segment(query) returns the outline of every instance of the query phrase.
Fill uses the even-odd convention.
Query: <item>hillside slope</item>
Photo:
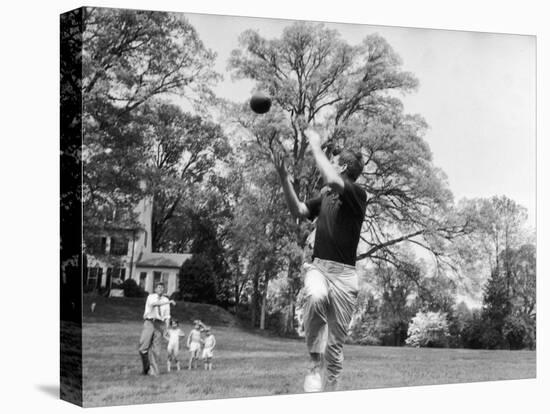
[[[85,322],[107,322],[136,321],[142,320],[145,301],[145,298],[107,298],[100,296],[91,296],[85,295],[83,299],[83,318]],[[177,302],[176,306],[171,306],[171,315],[183,323],[190,324],[194,319],[199,319],[208,325],[221,326],[234,326],[238,324],[234,316],[226,310],[214,305],[186,302]],[[91,303],[96,302],[94,312],[91,311]]]

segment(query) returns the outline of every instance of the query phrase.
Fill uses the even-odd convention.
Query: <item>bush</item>
[[[183,264],[180,274],[180,290],[183,299],[188,301],[215,304],[217,303],[216,290],[216,281],[213,269],[211,264],[207,257],[197,254]]]
[[[464,334],[466,326],[472,318],[473,313],[464,302],[461,302],[447,314],[447,318],[449,329],[449,346],[453,348],[465,347],[464,338]]]
[[[460,336],[461,336],[462,345],[466,348],[475,349],[480,349],[484,347],[483,337],[485,329],[484,323],[481,317],[481,314],[479,310],[472,311],[471,317],[466,320]]]
[[[449,332],[448,323],[446,318],[446,314],[439,312],[418,312],[409,326],[408,331],[408,336],[406,340],[406,345],[417,347],[447,347],[448,345]]]
[[[535,348],[534,326],[533,322],[527,318],[523,318],[520,316],[512,316],[507,317],[503,328],[503,334],[508,344],[509,348],[514,350],[527,348],[531,349]]]
[[[482,347],[485,349],[497,350],[498,349],[508,349],[508,345],[504,337],[501,329],[499,329],[493,321],[485,319],[483,321],[483,330],[481,334],[481,339]]]
[[[121,289],[123,289],[125,298],[126,297],[144,297],[148,295],[149,294],[145,291],[139,286],[138,285],[135,280],[130,278],[131,279],[126,279],[120,286]]]
[[[184,300],[183,295],[181,291],[175,291],[170,295],[170,299],[176,301],[182,301]]]
[[[268,314],[266,316],[266,329],[274,333],[279,336],[286,337],[290,337],[294,338],[299,337],[299,333],[295,330],[289,331],[287,328],[288,313],[286,309],[282,309]]]
[[[377,322],[377,331],[380,333],[376,336],[380,339],[380,344],[383,346],[401,346],[406,345],[406,341],[408,334],[408,328],[409,324],[405,321],[400,319],[400,316],[394,317],[389,316],[386,320],[383,315]]]
[[[364,345],[381,345],[380,332],[378,328],[376,319],[373,318],[368,316],[358,320],[356,323],[352,324],[347,342],[350,343]]]
[[[246,325],[250,325],[251,323],[250,304],[245,302],[246,303],[239,303],[239,305],[235,307],[235,316]]]

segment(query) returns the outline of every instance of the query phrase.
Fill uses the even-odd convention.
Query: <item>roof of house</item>
[[[176,253],[162,253],[156,252],[152,253],[145,253],[141,256],[135,266],[143,268],[145,267],[166,268],[180,268],[184,262],[188,259],[192,257],[192,254],[186,253],[182,254]]]

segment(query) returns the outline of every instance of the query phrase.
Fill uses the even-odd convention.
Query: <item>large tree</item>
[[[506,264],[506,258],[501,257],[501,252],[520,246],[526,239],[525,227],[527,216],[527,209],[506,196],[494,196],[490,198],[465,199],[460,201],[463,209],[468,208],[474,213],[470,215],[476,219],[475,226],[476,231],[471,233],[469,237],[470,242],[475,244],[477,248],[481,249],[482,256],[488,265],[499,270],[502,266]]]
[[[174,244],[179,242],[173,238],[175,230],[169,228],[182,223],[178,219],[190,211],[198,211],[197,202],[202,197],[196,193],[202,191],[200,183],[207,187],[213,185],[212,177],[221,169],[218,164],[229,154],[230,148],[220,126],[199,116],[184,112],[176,105],[155,99],[140,110],[142,123],[146,124],[145,143],[146,150],[142,155],[147,166],[149,191],[154,199],[152,230],[153,250],[173,250]],[[215,211],[223,210],[223,205],[215,206]],[[205,194],[213,194],[208,188],[204,188]]]
[[[469,287],[470,293],[479,292],[491,274],[495,271],[499,273],[505,273],[510,266],[509,260],[510,256],[502,253],[511,251],[530,241],[526,224],[527,213],[525,208],[506,196],[495,196],[488,198],[463,199],[459,203],[458,210],[470,219],[471,231],[467,234],[453,242],[453,247],[461,258],[461,273],[467,277],[463,286]],[[511,280],[507,277],[507,285],[510,290]]]
[[[300,131],[310,124],[325,131],[327,149],[344,146],[362,152],[366,163],[364,172],[358,182],[369,192],[359,258],[390,263],[398,267],[405,263],[395,247],[406,240],[430,251],[439,264],[453,264],[446,258],[446,247],[455,236],[470,231],[469,220],[453,211],[453,199],[443,172],[433,165],[431,152],[422,137],[427,125],[420,116],[405,114],[397,94],[412,92],[419,83],[412,74],[403,70],[401,60],[385,39],[376,34],[367,36],[361,44],[353,47],[341,39],[338,33],[323,26],[298,22],[286,28],[279,39],[267,40],[251,29],[240,36],[240,48],[232,52],[228,65],[235,77],[253,79],[258,89],[267,91],[273,98],[274,108],[269,114],[256,118],[241,114],[238,119],[248,132],[252,140],[268,155],[270,151],[283,151],[294,178],[294,187],[300,198],[308,198],[319,190],[321,184],[304,136]],[[305,246],[308,231],[297,231],[295,238],[301,247]]]
[[[400,346],[404,344],[407,336],[407,331],[410,320],[415,314],[417,310],[416,305],[412,299],[418,292],[418,284],[423,276],[420,267],[416,264],[411,262],[397,268],[393,266],[382,263],[375,267],[373,274],[376,287],[375,290],[379,292],[380,298],[380,304],[378,310],[379,321],[378,322],[381,342],[385,345]]]
[[[535,348],[536,326],[536,251],[533,245],[525,244],[516,249],[510,248],[500,253],[500,262],[504,264],[499,267],[494,267],[491,276],[485,285],[483,303],[483,321],[485,325],[485,346],[491,348],[510,348],[515,349],[527,347]]]
[[[287,270],[296,253],[295,242],[288,237],[290,224],[287,218],[286,207],[278,191],[278,176],[258,151],[253,148],[246,152],[240,167],[242,184],[240,190],[238,201],[234,206],[234,216],[229,240],[234,263],[235,274],[236,292],[243,293],[243,288],[248,287],[251,299],[250,307],[252,324],[264,329],[266,321],[268,285],[281,272]],[[253,168],[247,167],[253,164]],[[237,295],[236,301],[240,300]]]
[[[136,113],[140,107],[154,97],[172,94],[183,96],[195,103],[210,96],[209,86],[218,78],[211,68],[215,55],[205,48],[194,28],[181,16],[161,12],[92,8],[85,8],[83,12],[82,89],[83,101],[83,190],[87,223],[94,220],[103,206],[129,210],[143,194],[142,182],[147,171],[143,156],[147,146],[145,135],[147,127]]]
[[[534,326],[536,315],[536,247],[531,244],[524,244],[514,251],[510,252],[510,263],[509,270],[514,281],[512,288],[512,302],[516,313],[532,320]]]
[[[496,348],[534,347],[536,311],[536,250],[534,245],[530,244],[530,238],[526,223],[527,216],[525,208],[505,196],[494,196],[490,198],[463,199],[460,203],[460,209],[470,211],[469,215],[474,219],[474,231],[455,243],[463,259],[462,269],[470,281],[475,281],[477,286],[483,286],[483,309],[482,316],[483,334],[480,346]]]

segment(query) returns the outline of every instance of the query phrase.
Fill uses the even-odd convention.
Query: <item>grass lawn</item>
[[[213,326],[213,332],[217,340],[213,371],[198,370],[167,373],[165,365],[161,365],[162,375],[157,378],[140,376],[141,365],[137,351],[137,344],[141,330],[139,315],[143,300],[132,302],[131,306],[118,306],[115,300],[100,299],[95,314],[85,312],[83,331],[83,354],[84,406],[94,406],[130,404],[297,393],[302,392],[302,383],[307,364],[303,341],[260,335],[240,328],[222,311],[209,310],[186,304],[187,308],[175,306],[186,334],[191,328],[190,322],[200,310],[208,317],[202,319]],[[444,349],[421,349],[346,345],[342,390],[512,379],[534,378],[536,374],[535,351],[491,351]],[[137,316],[134,320],[120,321],[121,317]],[[115,322],[112,310],[121,308]],[[164,362],[166,353],[164,348],[161,356]],[[182,360],[188,355],[182,350]]]

